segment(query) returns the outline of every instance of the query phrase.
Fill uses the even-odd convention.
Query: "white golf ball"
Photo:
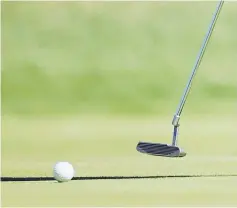
[[[55,179],[59,182],[66,182],[71,180],[74,176],[74,172],[75,172],[73,167],[70,163],[66,162],[60,162],[56,163],[53,169],[53,174]]]

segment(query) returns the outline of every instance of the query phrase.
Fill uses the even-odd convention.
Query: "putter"
[[[158,143],[146,142],[142,142],[140,141],[137,145],[137,151],[151,155],[157,156],[170,157],[182,157],[186,156],[187,153],[177,146],[177,142],[179,126],[180,126],[179,122],[181,114],[191,88],[191,85],[199,65],[200,65],[203,56],[209,40],[213,31],[214,28],[220,12],[224,2],[223,0],[219,1],[219,2],[217,6],[207,33],[205,36],[203,43],[197,57],[194,67],[193,67],[191,75],[186,86],[182,97],[172,121],[173,129],[173,134],[172,143],[171,145],[167,144]]]

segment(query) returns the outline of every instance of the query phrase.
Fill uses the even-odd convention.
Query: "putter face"
[[[157,143],[143,142],[139,142],[136,149],[140,152],[155,156],[170,157],[182,157],[186,156],[186,152],[185,152],[178,147],[177,146],[173,146],[166,144]]]

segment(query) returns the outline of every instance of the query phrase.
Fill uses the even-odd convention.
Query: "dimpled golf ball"
[[[72,165],[70,163],[66,162],[57,162],[54,167],[53,169],[53,173],[55,180],[57,180],[59,182],[67,182],[71,180],[74,176],[74,169]]]

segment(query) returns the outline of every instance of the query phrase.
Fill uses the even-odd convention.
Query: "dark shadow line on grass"
[[[75,177],[71,180],[116,180],[135,179],[155,179],[174,178],[198,178],[217,177],[237,177],[237,174],[212,174],[210,175],[166,175],[146,176],[91,176],[79,177]],[[1,182],[13,182],[20,181],[18,182],[33,181],[54,181],[56,180],[52,177],[1,177]]]

